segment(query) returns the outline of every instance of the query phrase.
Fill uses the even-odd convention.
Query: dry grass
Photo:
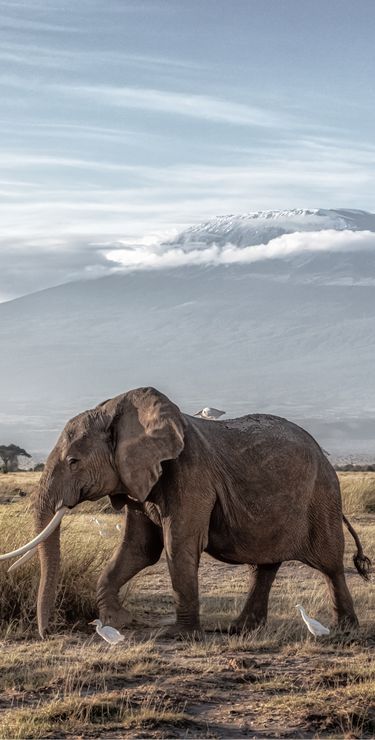
[[[62,566],[58,592],[54,628],[84,627],[95,612],[95,592],[98,575],[111,555],[119,536],[116,525],[122,518],[118,516],[97,515],[103,526],[105,536],[100,535],[98,526],[92,521],[94,515],[85,513],[65,517],[62,526]],[[12,574],[6,573],[10,562],[0,563],[0,611],[1,615],[0,634],[15,635],[35,632],[35,605],[39,576],[38,559],[34,558]],[[9,551],[31,538],[33,531],[32,515],[30,511],[25,512],[23,502],[0,507],[1,550]]]
[[[362,626],[348,635],[333,631],[329,637],[318,641],[311,639],[293,606],[299,601],[324,624],[332,620],[323,576],[298,563],[282,565],[272,591],[268,626],[250,635],[228,636],[225,627],[241,607],[246,591],[247,567],[224,565],[204,555],[200,572],[202,622],[207,632],[201,641],[164,641],[159,628],[174,618],[171,588],[164,560],[135,578],[125,598],[137,628],[126,632],[126,641],[113,649],[100,641],[86,625],[96,614],[94,595],[97,576],[120,536],[115,525],[122,517],[101,513],[98,517],[107,536],[101,537],[89,511],[79,510],[64,520],[62,534],[63,560],[54,637],[44,642],[37,640],[35,625],[35,596],[39,571],[34,560],[12,576],[7,575],[5,565],[0,565],[0,738],[121,737],[373,737],[375,733],[375,603],[373,585],[364,583],[352,568],[353,542],[347,533],[346,565],[348,582]],[[361,537],[366,552],[375,561],[375,517],[368,508],[375,476],[370,473],[342,473],[344,507]],[[0,534],[2,551],[24,541],[32,531],[31,514],[24,509],[27,498],[0,507]],[[0,497],[4,480],[11,474],[0,476]]]
[[[149,685],[145,691],[133,687],[138,683],[156,676],[161,664],[156,658],[154,642],[150,639],[139,643],[128,644],[125,651],[115,653],[105,645],[92,644],[93,638],[86,639],[71,637],[53,639],[43,645],[35,643],[26,656],[22,645],[5,646],[0,684],[0,691],[12,696],[13,709],[5,711],[0,721],[1,737],[38,738],[51,734],[60,737],[66,734],[96,733],[104,726],[106,731],[127,730],[172,724],[176,726],[186,721],[181,703],[173,702],[171,698]],[[36,707],[30,712],[33,701],[29,697],[38,696]]]
[[[344,473],[339,473],[340,484],[341,488],[344,512],[349,514],[375,513],[375,473],[371,472],[362,472],[360,473],[346,472]]]
[[[35,489],[40,478],[41,473],[29,472],[19,472],[15,473],[8,473],[6,474],[0,473],[0,504],[10,498],[14,502],[20,498],[19,493],[20,490],[24,492],[29,496]]]
[[[126,692],[116,692],[97,695],[93,698],[69,698],[55,700],[43,705],[37,714],[32,714],[27,709],[16,710],[1,723],[0,727],[4,737],[11,738],[37,738],[49,736],[63,737],[67,734],[71,735],[88,737],[88,732],[98,735],[104,726],[107,732],[119,732],[130,731],[130,737],[134,729],[151,729],[186,724],[186,718],[183,713],[170,708],[168,700],[163,707],[158,696],[154,701],[149,696],[139,700],[132,701]]]

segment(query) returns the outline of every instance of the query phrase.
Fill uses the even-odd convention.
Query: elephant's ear
[[[178,407],[165,396],[152,388],[141,388],[127,393],[123,400],[121,411],[117,413],[116,428],[115,455],[116,466],[127,494],[141,502],[145,501],[151,490],[160,478],[162,471],[161,462],[179,457],[184,447],[184,430],[186,423]]]

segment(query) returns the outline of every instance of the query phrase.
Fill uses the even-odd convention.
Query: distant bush
[[[43,463],[38,463],[38,464],[34,466],[33,471],[36,472],[42,472],[44,470],[45,466],[45,464]]]
[[[18,459],[19,457],[23,457],[31,459],[31,455],[22,448],[14,444],[8,445],[0,445],[0,463],[5,473],[10,472],[14,472],[18,471],[19,460]]]
[[[336,465],[335,467],[336,471],[341,472],[375,472],[375,464],[355,464],[350,463],[343,465]]]

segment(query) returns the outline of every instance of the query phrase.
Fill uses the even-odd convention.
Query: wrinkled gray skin
[[[141,388],[107,401],[69,421],[48,459],[40,484],[36,505],[37,532],[41,531],[61,505],[73,507],[83,500],[96,500],[109,494],[114,507],[126,511],[122,540],[98,581],[97,599],[102,623],[123,627],[126,615],[118,600],[119,588],[145,567],[157,563],[164,547],[175,599],[177,618],[172,634],[199,630],[198,569],[201,553],[205,551],[222,562],[249,564],[250,591],[242,612],[233,624],[231,629],[254,628],[265,621],[270,588],[282,561],[296,559],[321,571],[326,577],[337,622],[357,624],[352,600],[346,585],[343,568],[344,544],[340,490],[336,474],[317,443],[304,430],[282,418],[265,415],[251,415],[228,421],[212,422],[185,415],[166,397],[153,388]],[[39,546],[41,577],[38,599],[38,620],[40,635],[45,634],[54,600],[59,566],[59,529]]]

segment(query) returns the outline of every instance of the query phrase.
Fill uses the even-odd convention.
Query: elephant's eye
[[[77,458],[70,456],[66,458],[70,468],[74,468],[79,461]]]

